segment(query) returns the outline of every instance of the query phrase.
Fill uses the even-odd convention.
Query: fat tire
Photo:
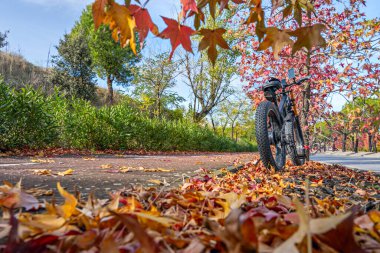
[[[256,138],[261,159],[265,167],[269,169],[272,167],[277,171],[281,170],[285,164],[286,155],[282,155],[281,167],[278,166],[275,159],[272,154],[271,148],[270,147],[270,143],[268,135],[268,128],[267,121],[268,113],[271,109],[275,112],[277,119],[278,123],[281,124],[279,118],[278,114],[278,110],[275,105],[271,102],[267,101],[262,101],[259,105],[256,111],[255,118],[255,130]]]
[[[294,131],[298,132],[298,128],[295,125],[296,123],[294,115],[288,115],[289,117],[290,118],[285,121],[284,132],[285,130],[285,136],[287,144],[288,155],[289,155],[292,162],[294,166],[299,166],[304,164],[305,162],[305,158],[301,159],[298,155],[297,149],[295,141]],[[303,142],[302,133],[303,132],[299,133],[298,134],[302,137],[299,137],[301,142]],[[304,147],[304,142],[300,144]]]

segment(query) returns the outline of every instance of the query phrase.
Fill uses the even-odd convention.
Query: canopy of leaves
[[[100,25],[96,31],[95,28],[96,19],[92,17],[90,8],[83,11],[81,18],[74,28],[76,30],[84,31],[88,38],[88,42],[93,63],[93,67],[100,78],[104,79],[108,78],[117,83],[123,85],[129,85],[133,78],[133,75],[131,69],[140,61],[140,57],[136,57],[133,51],[140,48],[134,49],[123,48],[117,43],[113,39],[119,38],[117,32],[112,27],[116,25],[118,21],[123,24],[129,20],[110,20],[111,16],[107,19],[113,26],[110,28],[104,25]],[[125,15],[129,15],[129,10],[124,8],[120,11]],[[121,43],[125,43],[129,38],[124,37],[120,37]],[[115,7],[117,12],[119,11],[119,7]],[[115,14],[118,18],[120,16]],[[118,6],[115,2],[115,6]],[[134,22],[134,18],[133,20],[130,22]]]
[[[0,32],[0,49],[6,46],[7,46],[8,42],[6,41],[8,33],[10,32],[8,31],[4,32],[5,33]]]
[[[69,34],[64,35],[64,38],[60,40],[59,44],[57,47],[58,55],[53,57],[53,69],[49,79],[55,85],[61,88],[67,95],[88,100],[93,100],[96,95],[96,83],[95,79],[96,75],[92,68],[92,60],[88,43],[88,39],[84,31],[80,29]]]
[[[181,0],[182,7],[182,11],[177,20],[163,17],[167,27],[159,35],[161,38],[170,39],[172,48],[171,57],[178,46],[181,44],[186,51],[192,52],[190,36],[195,34],[194,30],[190,27],[185,25],[186,20],[190,17],[194,16],[194,27],[204,38],[200,43],[199,50],[207,50],[209,58],[214,65],[217,53],[216,44],[225,49],[230,48],[221,36],[225,31],[224,27],[215,27],[212,29],[205,29],[199,30],[200,24],[205,21],[205,13],[209,13],[213,20],[226,9],[230,7],[245,6],[249,11],[249,15],[245,24],[256,23],[256,28],[255,32],[260,41],[266,33],[268,39],[275,45],[276,55],[284,42],[284,36],[273,36],[273,28],[271,34],[267,34],[266,25],[266,21],[262,4],[262,0],[253,0],[249,1],[237,0],[202,0],[198,1],[194,0]],[[135,42],[133,30],[139,31],[141,43],[145,39],[149,29],[154,35],[158,34],[157,28],[152,22],[149,14],[145,7],[150,2],[147,0],[143,3],[136,1],[139,5],[131,5],[130,1],[126,1],[124,6],[119,5],[113,0],[96,0],[93,4],[93,14],[96,26],[97,28],[101,23],[110,25],[115,41],[120,41],[121,46],[125,46],[127,42],[135,53]],[[313,4],[308,0],[286,1],[273,1],[272,6],[272,13],[284,5],[284,19],[293,13],[294,19],[299,23],[299,30],[292,31],[297,38],[296,46],[293,48],[295,52],[299,50],[304,46],[309,49],[312,47],[325,46],[321,38],[322,24],[312,29],[306,27],[302,27],[302,18],[303,12],[307,12],[310,18],[313,10]],[[286,41],[287,45],[291,43],[291,39],[287,36]]]
[[[154,57],[145,59],[139,68],[135,70],[133,83],[135,84],[134,94],[142,104],[144,110],[148,110],[153,116],[162,117],[162,112],[171,107],[178,108],[180,103],[184,101],[184,99],[170,89],[176,85],[176,77],[180,74],[179,69],[180,62],[168,62],[167,60],[169,53],[163,53],[155,55]]]

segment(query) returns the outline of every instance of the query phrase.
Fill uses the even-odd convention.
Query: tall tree
[[[8,45],[8,42],[6,41],[9,31],[5,31],[4,33],[0,32],[0,49]]]
[[[226,41],[230,42],[231,45],[236,44],[233,36],[226,34],[224,29],[217,29],[221,24],[225,24],[235,14],[236,10],[235,8],[226,12],[214,19],[209,16],[201,27],[200,34],[205,35],[196,39],[200,41],[199,48],[208,47],[208,54],[204,53],[199,53],[192,57],[187,53],[184,57],[184,71],[185,83],[191,88],[193,99],[193,104],[192,108],[194,121],[199,122],[207,116],[224,101],[235,92],[232,83],[237,76],[238,67],[236,61],[239,55],[239,51],[235,50],[227,50],[229,46]],[[222,49],[218,54],[216,50],[217,46]],[[208,29],[216,29],[214,32],[210,33]],[[225,27],[229,28],[232,24]]]
[[[333,1],[315,0],[313,9],[297,10],[297,1],[291,1],[295,4],[293,9],[285,6],[268,20],[275,27],[267,28],[267,34],[260,43],[253,39],[244,40],[239,46],[243,54],[241,61],[241,72],[244,79],[249,82],[249,87],[257,88],[250,95],[254,101],[258,103],[263,99],[263,95],[260,91],[261,85],[266,82],[269,76],[285,77],[287,69],[292,67],[299,71],[300,77],[308,75],[312,76],[311,80],[301,87],[294,87],[301,114],[301,122],[304,128],[305,144],[309,147],[309,127],[321,113],[326,113],[331,106],[328,101],[332,94],[348,92],[358,75],[352,76],[347,74],[345,68],[353,61],[363,61],[363,55],[369,55],[373,58],[379,51],[379,46],[377,42],[379,38],[379,26],[377,20],[368,22],[361,10],[363,1]],[[257,24],[251,24],[245,29],[240,29],[241,34],[254,33],[261,29]],[[288,19],[288,15],[294,11],[300,19],[296,22]],[[270,54],[265,50],[271,46],[275,55]],[[315,36],[303,36],[308,32],[315,32]],[[289,39],[292,37],[298,38],[294,43]],[[320,31],[325,31],[325,38],[320,35]],[[289,33],[287,28],[295,31]],[[370,86],[362,85],[365,89]]]
[[[222,104],[220,111],[225,114],[229,122],[231,132],[231,139],[233,139],[237,140],[238,138],[238,134],[236,130],[236,128],[237,124],[241,125],[243,122],[243,116],[249,109],[249,105],[247,101],[241,97],[234,97],[234,98],[227,100]]]
[[[234,93],[234,90],[232,86],[232,82],[238,68],[234,65],[236,57],[230,57],[227,53],[218,60],[214,66],[208,61],[205,55],[198,57],[192,57],[188,54],[185,55],[184,64],[185,70],[184,74],[185,78],[185,82],[191,89],[193,97],[193,104],[192,108],[194,121],[199,122],[203,119],[216,107]]]
[[[101,79],[106,80],[108,92],[107,102],[111,105],[114,101],[113,85],[115,84],[125,86],[129,86],[133,78],[132,70],[140,60],[140,57],[135,55],[130,48],[122,48],[119,43],[114,41],[112,32],[108,26],[102,24],[96,31],[95,28],[94,21],[92,16],[90,7],[89,7],[83,11],[83,12],[78,23],[76,25],[74,29],[85,31],[88,37],[88,41],[94,69]],[[138,46],[136,50],[140,50]]]
[[[92,60],[86,34],[81,29],[75,29],[69,34],[65,34],[63,38],[60,41],[57,47],[58,55],[53,56],[53,68],[50,79],[53,84],[59,86],[65,91],[67,95],[82,98],[88,100],[94,100],[96,93],[96,83],[95,79],[96,75],[92,68]]]
[[[143,63],[139,68],[135,70],[135,78],[133,82],[135,86],[134,94],[150,109],[153,115],[157,117],[161,117],[164,109],[174,105],[174,106],[178,106],[184,99],[177,94],[169,89],[173,88],[176,84],[176,77],[180,74],[179,69],[180,61],[167,61],[168,53],[161,53],[152,57],[145,59]]]

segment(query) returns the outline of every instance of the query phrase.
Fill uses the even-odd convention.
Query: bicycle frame
[[[293,92],[291,89],[287,91],[285,90],[286,88],[286,82],[284,79],[281,81],[282,85],[282,91],[278,94],[281,94],[281,97],[279,105],[277,104],[277,100],[274,101],[275,105],[279,108],[280,118],[282,125],[286,117],[289,113],[294,113],[294,114],[298,121],[298,111],[294,102],[295,101]]]
[[[277,105],[277,100],[275,100],[275,105],[278,107],[280,116],[281,124],[284,124],[284,121],[292,120],[291,114],[293,114],[294,115],[295,125],[298,131],[302,133],[302,130],[300,124],[298,113],[295,102],[294,94],[292,89],[286,90],[286,88],[288,87],[284,78],[281,82],[282,86],[282,91],[278,94],[281,94],[281,97],[279,105]],[[304,143],[303,134],[299,137],[302,139],[302,143]]]

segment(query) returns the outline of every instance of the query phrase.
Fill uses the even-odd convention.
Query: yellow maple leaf
[[[58,172],[58,175],[61,176],[72,175],[74,171],[74,170],[70,168],[70,169],[67,170],[63,172]]]
[[[112,36],[114,40],[120,42],[121,46],[125,47],[129,41],[130,46],[132,51],[136,54],[136,45],[134,29],[135,29],[136,25],[134,18],[131,16],[130,12],[126,6],[120,5],[112,1],[110,2],[109,8],[103,21],[104,23],[109,25],[109,26],[112,31]]]
[[[76,209],[76,206],[78,202],[76,198],[71,194],[64,190],[59,182],[57,184],[57,188],[61,196],[65,199],[65,203],[61,206],[59,207],[60,215],[65,218],[69,218],[73,214]]]

